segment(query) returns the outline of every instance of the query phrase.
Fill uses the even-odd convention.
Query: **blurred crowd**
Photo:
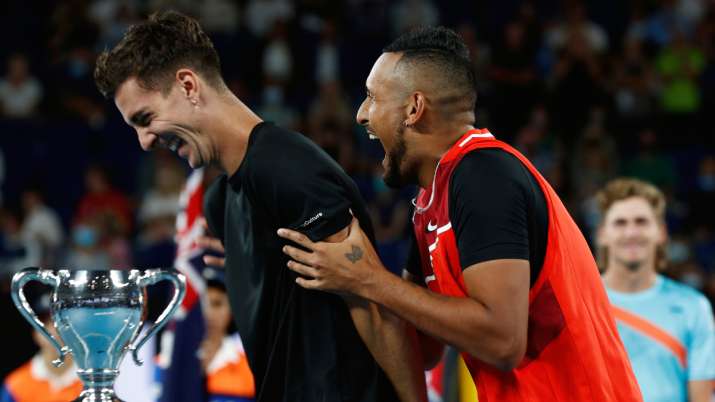
[[[364,96],[364,80],[382,48],[396,35],[414,26],[442,24],[457,30],[469,46],[478,84],[477,126],[486,127],[529,157],[560,195],[591,241],[599,218],[593,194],[610,179],[624,175],[644,179],[660,187],[668,196],[669,264],[666,274],[705,292],[715,304],[715,168],[715,132],[708,119],[715,110],[715,0],[603,0],[477,1],[383,0],[105,0],[29,1],[9,0],[0,5],[0,267],[2,311],[8,309],[7,282],[12,273],[25,266],[127,267],[172,266],[175,250],[173,240],[178,198],[188,168],[170,153],[142,153],[130,128],[123,122],[112,102],[102,99],[92,80],[96,53],[115,44],[128,26],[155,10],[173,8],[197,17],[216,45],[227,85],[263,118],[305,133],[335,158],[356,181],[370,207],[383,260],[392,270],[400,270],[406,254],[410,204],[415,189],[393,191],[382,183],[382,150],[355,122],[354,115]],[[1,378],[10,367],[0,367]]]

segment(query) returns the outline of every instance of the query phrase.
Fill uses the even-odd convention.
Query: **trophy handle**
[[[157,269],[145,270],[145,273],[138,278],[138,286],[143,287],[154,284],[163,280],[168,280],[172,282],[174,287],[174,293],[168,305],[144,337],[134,346],[128,347],[132,352],[133,361],[140,366],[144,363],[138,356],[138,352],[147,340],[156,334],[167,322],[179,306],[185,295],[186,288],[184,275],[175,270]]]
[[[27,321],[38,331],[47,338],[50,342],[58,351],[59,357],[51,362],[54,366],[59,367],[64,363],[65,356],[70,352],[67,346],[62,347],[58,341],[49,332],[44,325],[35,314],[25,296],[23,289],[26,283],[33,281],[37,281],[47,285],[52,286],[54,290],[59,286],[60,280],[52,271],[32,267],[26,268],[14,275],[12,281],[11,296],[15,305]]]

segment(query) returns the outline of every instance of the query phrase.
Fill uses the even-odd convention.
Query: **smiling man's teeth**
[[[173,152],[177,152],[179,148],[183,145],[183,140],[181,140],[178,136],[171,134],[167,136],[165,136],[163,142],[165,147],[172,151]]]
[[[374,140],[379,138],[376,135],[369,133],[369,139]]]

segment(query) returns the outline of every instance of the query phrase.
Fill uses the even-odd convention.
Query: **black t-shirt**
[[[226,276],[229,298],[236,323],[244,344],[249,364],[254,374],[258,402],[274,402],[353,401],[357,402],[397,400],[394,388],[373,358],[357,333],[344,300],[338,296],[324,292],[307,290],[295,284],[296,274],[287,268],[287,258],[280,249],[287,243],[276,235],[277,228],[286,227],[301,231],[315,242],[339,231],[350,223],[352,210],[365,232],[373,239],[373,229],[365,206],[354,183],[326,153],[299,133],[287,131],[268,123],[260,123],[251,132],[245,157],[237,172],[229,178],[221,175],[206,192],[205,212],[211,232],[223,241],[226,252]]]
[[[499,259],[520,259],[529,260],[531,285],[535,282],[542,268],[546,251],[548,231],[548,211],[543,192],[535,178],[525,166],[514,156],[503,150],[489,148],[474,151],[466,155],[455,169],[450,180],[449,214],[456,237],[461,267],[465,269],[474,264]],[[412,274],[421,277],[418,252],[413,236],[413,243],[407,267]]]

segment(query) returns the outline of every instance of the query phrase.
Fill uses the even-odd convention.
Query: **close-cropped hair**
[[[460,90],[463,96],[469,99],[473,105],[476,100],[476,81],[470,58],[468,47],[457,33],[445,27],[422,27],[404,33],[382,50],[386,53],[402,53],[402,57],[398,63],[409,66],[427,65],[432,67],[444,78],[443,82]]]

